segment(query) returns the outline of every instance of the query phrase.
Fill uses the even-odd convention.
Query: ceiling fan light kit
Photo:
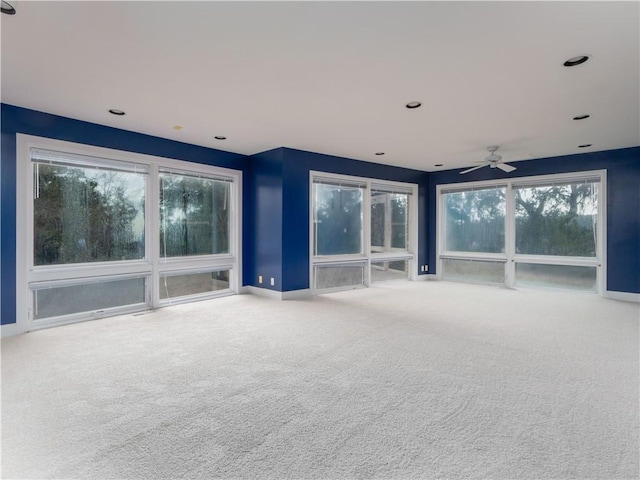
[[[461,174],[465,174],[484,167],[488,165],[491,168],[497,168],[507,173],[509,173],[517,169],[514,167],[505,163],[501,163],[502,156],[494,152],[498,150],[499,146],[490,146],[486,148],[489,151],[489,155],[484,159],[485,164],[476,166],[463,171],[459,172]]]

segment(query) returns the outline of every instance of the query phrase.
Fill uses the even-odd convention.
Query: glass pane
[[[230,217],[229,213],[230,197],[230,182],[165,173],[160,173],[160,254],[161,258],[196,255],[225,254],[229,253]]]
[[[364,286],[364,264],[354,264],[350,265],[315,265],[315,289],[324,289],[344,287],[354,287]]]
[[[473,260],[451,259],[443,259],[443,277],[447,279],[473,282],[496,283],[504,283],[505,271],[505,267],[503,262],[480,261]]]
[[[400,194],[392,194],[391,205],[391,245],[392,249],[398,249],[407,250],[408,226],[408,205],[409,196]]]
[[[376,261],[371,263],[371,282],[375,282],[399,279],[408,279],[409,272],[408,269],[409,262],[405,260],[396,260],[394,261]]]
[[[497,253],[504,252],[504,231],[506,204],[505,199],[505,187],[482,190],[450,193],[444,195],[445,209],[445,251],[478,252]]]
[[[179,275],[162,275],[160,279],[160,299],[164,299],[206,293],[229,289],[229,270],[221,271]]]
[[[407,251],[408,227],[408,206],[409,196],[405,194],[379,192],[373,191],[371,199],[371,246],[372,252]]]
[[[130,172],[106,171],[91,167],[69,166],[34,163],[34,265],[58,265],[91,262],[131,260],[144,258],[144,210],[146,175]]]
[[[385,252],[385,227],[387,218],[385,205],[383,196],[372,196],[371,213],[371,252]]]
[[[596,272],[596,267],[556,265],[532,264],[516,263],[516,284],[521,285],[551,287],[557,287],[580,290],[593,291],[597,291]]]
[[[315,255],[359,254],[363,252],[362,215],[363,188],[319,184],[315,184],[315,212],[314,235],[314,249]]]
[[[516,252],[523,254],[596,257],[597,209],[597,183],[583,183],[526,188],[520,188],[515,191],[516,211]]]
[[[68,286],[38,289],[33,291],[34,318],[38,319],[85,312],[90,312],[104,309],[145,303],[145,277],[120,280],[111,280]]]

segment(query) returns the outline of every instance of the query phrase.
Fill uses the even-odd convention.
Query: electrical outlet
[[[429,265],[424,265],[424,271],[427,272],[428,272],[429,267],[427,266]]]
[[[421,267],[421,272],[424,272],[425,270],[425,268],[423,264]]]
[[[258,283],[262,284],[263,283],[263,279],[262,275],[259,275],[258,278]]]
[[[273,286],[275,286],[275,280],[272,276],[270,280],[270,285]]]

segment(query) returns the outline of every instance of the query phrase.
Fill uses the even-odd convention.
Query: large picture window
[[[444,193],[446,227],[445,246],[445,251],[478,252],[496,253],[504,252],[505,244],[505,215],[506,209],[505,186],[491,188]]]
[[[515,187],[516,245],[516,252],[522,254],[596,257],[597,242],[598,182],[583,182],[579,183],[566,183],[529,187]]]
[[[312,173],[311,282],[313,291],[326,291],[364,287],[373,282],[410,278],[414,275],[415,209],[411,200],[415,190],[415,186],[351,177]]]
[[[229,215],[230,197],[230,182],[218,179],[198,177],[182,173],[160,172],[160,256],[166,257],[225,254],[229,254],[229,239],[230,219]]]
[[[561,175],[521,178],[495,185],[484,182],[439,187],[440,220],[439,225],[439,255],[441,276],[451,279],[513,285],[530,285],[594,291],[602,291],[603,281],[601,274],[604,254],[602,245],[603,231],[604,199],[602,194],[605,172],[587,172],[581,174]]]
[[[144,205],[147,180],[147,169],[139,165],[103,163],[93,159],[34,149],[31,154],[34,177],[33,216],[34,265],[61,265],[78,263],[141,259],[145,257],[144,232]]]
[[[17,273],[18,281],[17,307],[19,321],[26,319],[26,330],[100,317],[237,292],[240,278],[238,270],[240,173],[230,170],[34,137],[18,135],[19,155],[25,160],[19,164],[18,179],[25,192],[18,199],[19,218],[24,221],[19,230],[18,259],[24,263]]]

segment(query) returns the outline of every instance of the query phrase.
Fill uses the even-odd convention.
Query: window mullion
[[[363,224],[362,233],[362,249],[363,253],[366,257],[370,257],[371,253],[371,193],[370,182],[363,188],[362,195],[362,226]]]
[[[508,261],[505,264],[505,286],[511,288],[515,285],[515,264],[514,260],[515,250],[515,190],[510,181],[506,187],[505,195],[506,199],[505,226],[505,253]]]
[[[157,165],[151,165],[149,183],[147,191],[145,214],[148,220],[145,226],[147,234],[146,237],[146,243],[148,251],[148,259],[151,263],[152,271],[150,285],[147,285],[149,306],[156,309],[159,305],[159,294],[158,290],[159,280],[159,269],[160,247],[159,243],[160,221],[160,200],[159,169]]]

